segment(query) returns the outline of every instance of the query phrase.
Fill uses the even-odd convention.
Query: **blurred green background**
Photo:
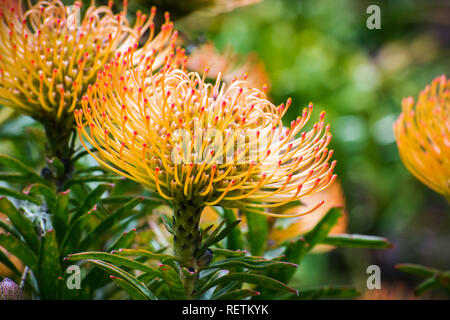
[[[333,135],[332,146],[338,163],[336,170],[343,185],[350,218],[348,232],[384,236],[396,245],[392,250],[338,249],[326,254],[308,256],[296,278],[297,284],[302,287],[335,284],[354,284],[362,291],[366,289],[367,265],[380,265],[382,281],[388,286],[414,286],[419,280],[394,269],[396,263],[411,262],[446,269],[450,267],[450,210],[446,200],[423,185],[408,172],[400,160],[393,136],[392,125],[400,112],[402,97],[416,96],[435,77],[450,72],[450,1],[414,1],[408,0],[386,1],[334,0],[265,0],[260,3],[217,15],[207,11],[188,15],[174,9],[175,25],[188,44],[188,50],[206,41],[212,41],[220,51],[231,45],[236,52],[243,54],[256,53],[264,63],[271,82],[270,97],[276,105],[292,96],[293,104],[286,118],[286,124],[295,118],[310,101],[314,102],[315,110],[313,117],[317,119],[320,111],[325,110]],[[33,166],[43,163],[42,131],[35,129],[36,125],[30,118],[9,116],[3,108],[0,117],[0,152],[12,155]],[[130,12],[139,9],[148,12],[150,5],[157,2],[163,10],[169,10],[179,2],[187,6],[191,1],[141,1],[130,1]],[[381,10],[381,30],[370,30],[366,28],[367,6],[377,4]]]

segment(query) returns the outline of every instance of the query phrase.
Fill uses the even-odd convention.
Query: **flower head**
[[[222,84],[219,77],[215,84],[206,83],[198,73],[188,73],[169,64],[157,73],[152,73],[149,62],[142,58],[135,68],[131,62],[131,52],[112,61],[98,77],[96,84],[87,90],[87,96],[83,98],[82,109],[75,113],[81,140],[85,145],[83,137],[97,149],[97,153],[91,153],[99,162],[117,173],[140,183],[151,190],[157,191],[162,197],[175,203],[188,203],[194,206],[220,205],[226,207],[270,208],[275,207],[317,192],[327,187],[335,178],[332,172],[336,162],[328,164],[333,152],[327,148],[331,138],[328,125],[324,124],[324,112],[310,131],[301,133],[303,127],[311,116],[312,105],[304,109],[301,116],[292,122],[289,128],[283,127],[282,118],[291,102],[277,106],[268,101],[262,91],[248,87],[245,81],[237,80],[228,85]],[[319,202],[310,211],[323,204]]]
[[[420,94],[416,103],[411,96],[402,100],[402,112],[394,125],[394,132],[401,158],[403,162],[410,172],[423,183],[432,189],[450,199],[450,81],[443,75],[433,80]]]
[[[164,57],[172,48],[174,40],[171,36],[173,27],[167,18],[160,34],[153,39],[154,27],[152,20],[155,14],[154,7],[149,17],[138,12],[135,25],[131,27],[126,18],[127,1],[124,1],[124,10],[118,14],[111,12],[112,2],[107,6],[94,7],[94,3],[88,7],[84,17],[80,19],[81,2],[75,2],[74,6],[66,7],[60,0],[40,1],[23,13],[20,6],[13,6],[13,1],[1,0],[0,5],[0,38],[2,44],[0,48],[0,103],[17,109],[39,120],[50,118],[57,122],[70,124],[73,120],[72,115],[88,85],[95,81],[97,72],[117,52],[122,52],[138,41],[146,30],[150,30],[148,44],[142,49],[136,50],[137,55],[152,51],[158,51],[160,55],[153,67],[164,61]]]

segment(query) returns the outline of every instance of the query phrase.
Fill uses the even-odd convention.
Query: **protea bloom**
[[[97,153],[90,152],[102,165],[121,175],[136,181],[172,203],[174,208],[175,255],[187,266],[196,268],[195,252],[200,243],[199,220],[202,209],[206,206],[242,207],[269,215],[277,215],[254,208],[272,208],[323,190],[334,180],[333,169],[336,163],[328,164],[333,152],[327,149],[331,136],[328,125],[324,124],[324,113],[309,132],[299,132],[311,116],[312,105],[304,109],[302,115],[292,122],[290,128],[284,128],[281,119],[292,101],[276,106],[269,102],[262,91],[248,87],[245,81],[237,80],[229,85],[221,84],[219,77],[214,85],[206,82],[198,73],[188,73],[168,63],[159,73],[151,73],[151,61],[142,58],[135,68],[131,62],[132,52],[128,52],[109,63],[98,76],[95,85],[88,88],[86,96],[82,100],[82,110],[76,111],[75,115],[81,140],[87,150],[83,137],[96,149]],[[320,200],[309,212],[322,205]]]
[[[20,111],[43,123],[49,135],[55,136],[56,140],[64,140],[73,124],[73,112],[79,105],[80,99],[89,84],[95,82],[97,71],[118,52],[123,52],[131,45],[137,42],[146,30],[150,28],[150,36],[145,46],[135,52],[137,55],[158,53],[154,67],[158,67],[172,48],[174,40],[171,36],[173,27],[168,18],[159,35],[153,38],[154,26],[152,21],[155,14],[155,8],[148,17],[138,11],[135,26],[130,26],[126,16],[127,1],[124,1],[124,10],[118,14],[111,12],[112,2],[107,6],[95,7],[93,3],[88,7],[84,17],[80,19],[81,2],[75,2],[73,6],[67,7],[60,0],[40,1],[23,13],[21,2],[2,0],[0,4],[0,37],[1,41],[0,52],[0,103]],[[57,155],[62,150],[54,150]]]
[[[401,158],[403,162],[410,172],[423,183],[432,189],[450,199],[450,81],[443,75],[433,80],[420,94],[416,103],[411,96],[402,100],[402,112],[394,125],[394,132]]]

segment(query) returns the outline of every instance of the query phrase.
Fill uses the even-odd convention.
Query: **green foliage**
[[[27,267],[24,271],[25,287],[34,297],[42,299],[91,299],[103,287],[109,284],[110,280],[102,278],[103,274],[96,269],[87,270],[81,289],[68,290],[66,282],[69,275],[65,272],[69,264],[62,259],[75,251],[93,249],[109,251],[132,246],[136,238],[136,229],[124,232],[130,225],[137,222],[142,213],[134,208],[146,201],[146,208],[152,208],[159,204],[159,200],[147,200],[143,197],[131,197],[127,202],[103,203],[104,195],[117,187],[106,182],[92,186],[80,182],[76,174],[66,183],[75,186],[71,181],[79,181],[75,184],[84,191],[78,193],[68,189],[58,193],[52,186],[52,181],[48,182],[19,160],[0,155],[0,163],[22,174],[26,178],[14,180],[21,189],[24,183],[31,183],[24,186],[23,192],[1,186],[0,193],[9,196],[0,198],[0,212],[8,218],[7,222],[1,220],[0,246],[19,259]],[[0,252],[0,262],[15,273],[18,281],[22,277],[21,273],[5,253]],[[112,262],[118,263],[124,260],[131,260],[119,255],[111,255],[118,258]],[[141,297],[154,298],[145,288]],[[121,273],[113,280],[123,286],[123,281],[117,277],[124,277]],[[100,262],[96,264],[104,268],[116,268]],[[132,265],[133,269],[143,264],[136,262]],[[86,173],[82,172],[83,178],[87,178]],[[57,161],[52,161],[53,165],[57,166]],[[133,219],[124,224],[127,219]]]
[[[239,220],[228,223],[225,218],[215,229],[207,228],[202,232],[204,236],[201,251],[211,250],[212,260],[208,264],[200,266],[197,271],[193,272],[179,266],[175,257],[168,253],[155,252],[144,249],[122,249],[114,250],[110,253],[102,252],[84,252],[68,255],[66,260],[71,261],[84,260],[93,264],[109,275],[115,284],[124,290],[131,299],[184,299],[183,277],[197,278],[194,293],[194,299],[274,299],[278,298],[289,299],[352,298],[359,294],[353,287],[327,287],[304,289],[296,289],[288,285],[290,279],[301,263],[304,256],[318,244],[329,244],[348,247],[389,248],[390,244],[385,238],[346,234],[331,236],[327,235],[341,215],[341,209],[332,209],[322,219],[315,228],[297,240],[282,244],[282,255],[270,258],[263,255],[270,255],[269,251],[262,252],[262,256],[251,255],[248,251],[240,249],[234,250],[223,248],[225,244],[229,243],[227,239],[237,227]],[[221,216],[225,211],[217,208]],[[248,246],[252,246],[248,240]]]
[[[396,265],[396,268],[401,271],[407,273],[424,278],[425,278],[415,289],[415,295],[421,295],[430,290],[438,288],[443,288],[450,295],[450,270],[445,271],[429,267],[416,264],[408,264],[400,264]]]

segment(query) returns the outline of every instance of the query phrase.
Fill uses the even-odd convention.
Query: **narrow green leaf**
[[[245,212],[245,209],[244,212],[247,218],[248,229],[247,238],[251,254],[254,255],[261,255],[263,252],[266,245],[268,235],[269,231],[268,226],[268,221],[266,216],[252,212]]]
[[[162,219],[166,229],[169,233],[173,234],[173,224],[171,220],[165,215],[162,215]]]
[[[27,266],[28,266],[35,272],[37,271],[38,261],[36,255],[22,242],[16,238],[9,234],[0,233],[0,246],[4,247],[8,251],[19,259]]]
[[[40,205],[41,203],[39,200],[25,194],[6,187],[1,187],[0,185],[0,195],[13,197],[19,200],[23,200],[31,202],[35,204]]]
[[[226,238],[226,248],[230,250],[234,250],[243,249],[245,245],[244,244],[244,238],[240,228],[233,228],[229,234]],[[231,224],[237,220],[233,210],[225,208],[224,209],[224,214],[227,219],[227,224]]]
[[[1,219],[0,220],[0,228],[4,230],[6,233],[10,233],[11,234],[17,238],[20,239],[22,238],[15,228],[11,225],[7,223]]]
[[[134,300],[151,300],[137,288],[125,280],[122,279],[115,276],[110,276],[110,279],[116,284],[122,288],[126,292],[127,292],[130,297]]]
[[[314,248],[314,246],[324,241],[331,229],[342,215],[340,208],[331,208],[314,228],[302,237],[296,240],[292,240],[287,243],[284,254],[285,256],[284,261],[299,264],[305,255]],[[292,277],[296,270],[294,269],[289,269],[285,268],[269,273],[269,276],[284,282],[288,282]]]
[[[86,176],[73,178],[68,181],[67,182],[64,186],[66,188],[71,188],[75,185],[80,184],[84,184],[88,182],[107,182],[114,183],[123,180],[123,178],[122,177],[107,175],[98,175],[94,176]]]
[[[69,211],[69,194],[70,190],[66,190],[66,191],[58,193],[55,200],[55,204],[51,211],[53,215],[53,226],[55,229],[58,242],[59,244],[63,240],[66,233],[68,221]]]
[[[219,242],[227,236],[228,236],[233,229],[234,228],[242,221],[240,220],[235,220],[235,221],[228,224],[221,231],[216,234],[218,235],[212,236],[210,235],[204,242],[198,252],[198,256],[199,256],[205,252],[205,250],[209,248],[210,246]],[[214,235],[218,229],[219,231],[222,225],[221,223],[213,232]]]
[[[217,256],[232,257],[241,257],[246,255],[248,251],[244,250],[233,250],[218,248],[211,248],[215,257],[217,254]]]
[[[286,267],[295,268],[299,266],[289,262],[276,261],[266,260],[267,259],[254,260],[246,259],[248,260],[240,259],[236,259],[230,258],[232,259],[226,259],[217,261],[203,268],[204,269],[221,268],[219,269],[233,270],[241,267],[253,270],[266,270],[275,268]]]
[[[123,232],[115,242],[108,247],[106,251],[109,252],[120,249],[121,248],[126,248],[130,247],[133,243],[136,237],[136,229],[133,229],[127,232]]]
[[[39,250],[39,239],[32,222],[23,215],[8,199],[4,198],[0,198],[0,212],[5,214],[9,219],[14,226],[20,233],[35,254],[37,254]]]
[[[28,177],[23,175],[19,173],[13,172],[0,172],[0,181],[2,181],[10,183],[27,183],[31,180]]]
[[[304,236],[310,250],[316,245],[324,241],[330,231],[337,222],[342,215],[342,208],[331,208],[327,213],[313,229]]]
[[[140,198],[136,198],[131,200],[118,209],[107,217],[90,233],[87,236],[80,245],[79,250],[87,250],[92,243],[97,239],[104,235],[105,232],[111,229],[111,227],[124,219],[128,217],[132,214],[132,209],[143,200]]]
[[[423,277],[430,277],[438,274],[442,272],[442,270],[440,270],[416,264],[406,263],[404,264],[396,264],[395,268],[403,272]]]
[[[159,274],[157,270],[149,266],[134,260],[114,254],[102,252],[98,252],[92,251],[94,252],[85,252],[73,254],[69,254],[65,260],[73,261],[84,260],[100,260],[109,262],[114,264],[114,265],[127,267],[133,269],[140,270],[146,272],[153,273],[157,276]]]
[[[127,272],[109,263],[97,260],[87,260],[92,263],[93,263],[108,273],[121,278],[127,282],[138,290],[150,300],[159,300],[143,283],[138,280],[134,276]]]
[[[246,283],[254,284],[262,287],[276,290],[292,292],[296,294],[299,293],[294,289],[279,281],[269,277],[261,275],[241,272],[235,272],[221,277],[215,280],[208,284],[208,286],[203,289],[208,289],[217,285],[225,284],[232,281],[236,281]]]
[[[46,233],[42,238],[41,245],[41,249],[39,257],[39,262],[38,271],[36,275],[38,279],[40,294],[42,299],[58,299],[58,283],[59,285],[58,277],[62,276],[61,265],[62,262],[60,258],[58,246],[56,238],[56,234],[53,230]]]
[[[419,296],[426,292],[427,291],[431,290],[440,286],[439,280],[435,277],[430,277],[422,282],[416,287],[414,291],[415,295]]]
[[[64,256],[77,250],[83,232],[89,219],[91,218],[91,210],[80,217],[76,220],[71,222],[69,227],[65,234],[62,242],[61,251],[61,255]]]
[[[298,295],[290,294],[281,298],[284,300],[303,300],[328,299],[336,298],[341,299],[349,299],[354,298],[360,295],[360,294],[356,289],[352,287],[340,286],[323,286],[325,287],[302,289],[300,289]]]
[[[161,274],[161,278],[165,281],[169,288],[171,294],[171,298],[176,299],[183,299],[185,298],[184,287],[179,275],[177,271],[172,267],[168,265],[164,264],[160,264],[159,266],[159,270]]]
[[[54,207],[56,200],[56,196],[52,189],[46,185],[45,185],[41,183],[37,183],[29,185],[22,191],[27,195],[41,195],[44,197],[46,204],[47,208],[50,210]]]
[[[324,244],[331,245],[339,247],[367,248],[381,249],[390,248],[394,247],[387,239],[382,237],[362,235],[356,234],[340,234],[336,235],[329,235],[320,243]]]
[[[256,296],[260,296],[260,292],[254,290],[246,289],[240,289],[238,290],[234,290],[216,297],[216,300],[242,300],[248,297]]]
[[[2,154],[0,154],[0,164],[4,165],[4,166],[14,170],[14,171],[19,172],[27,176],[30,182],[40,182],[46,184],[47,182],[38,174],[30,167],[26,165],[20,161],[9,156]]]
[[[110,184],[100,184],[92,191],[88,194],[83,202],[76,211],[73,215],[71,219],[71,223],[86,213],[93,208],[95,204],[99,201],[101,197],[106,191],[112,187]]]
[[[4,252],[0,250],[0,262],[13,272],[20,277],[21,275],[20,271],[17,268],[11,261],[8,257]]]
[[[128,249],[122,248],[118,250],[116,250],[112,253],[114,253],[118,255],[129,256],[141,256],[157,260],[163,263],[167,263],[169,261],[175,261],[176,259],[174,256],[166,254],[156,253],[147,250],[141,249]]]

